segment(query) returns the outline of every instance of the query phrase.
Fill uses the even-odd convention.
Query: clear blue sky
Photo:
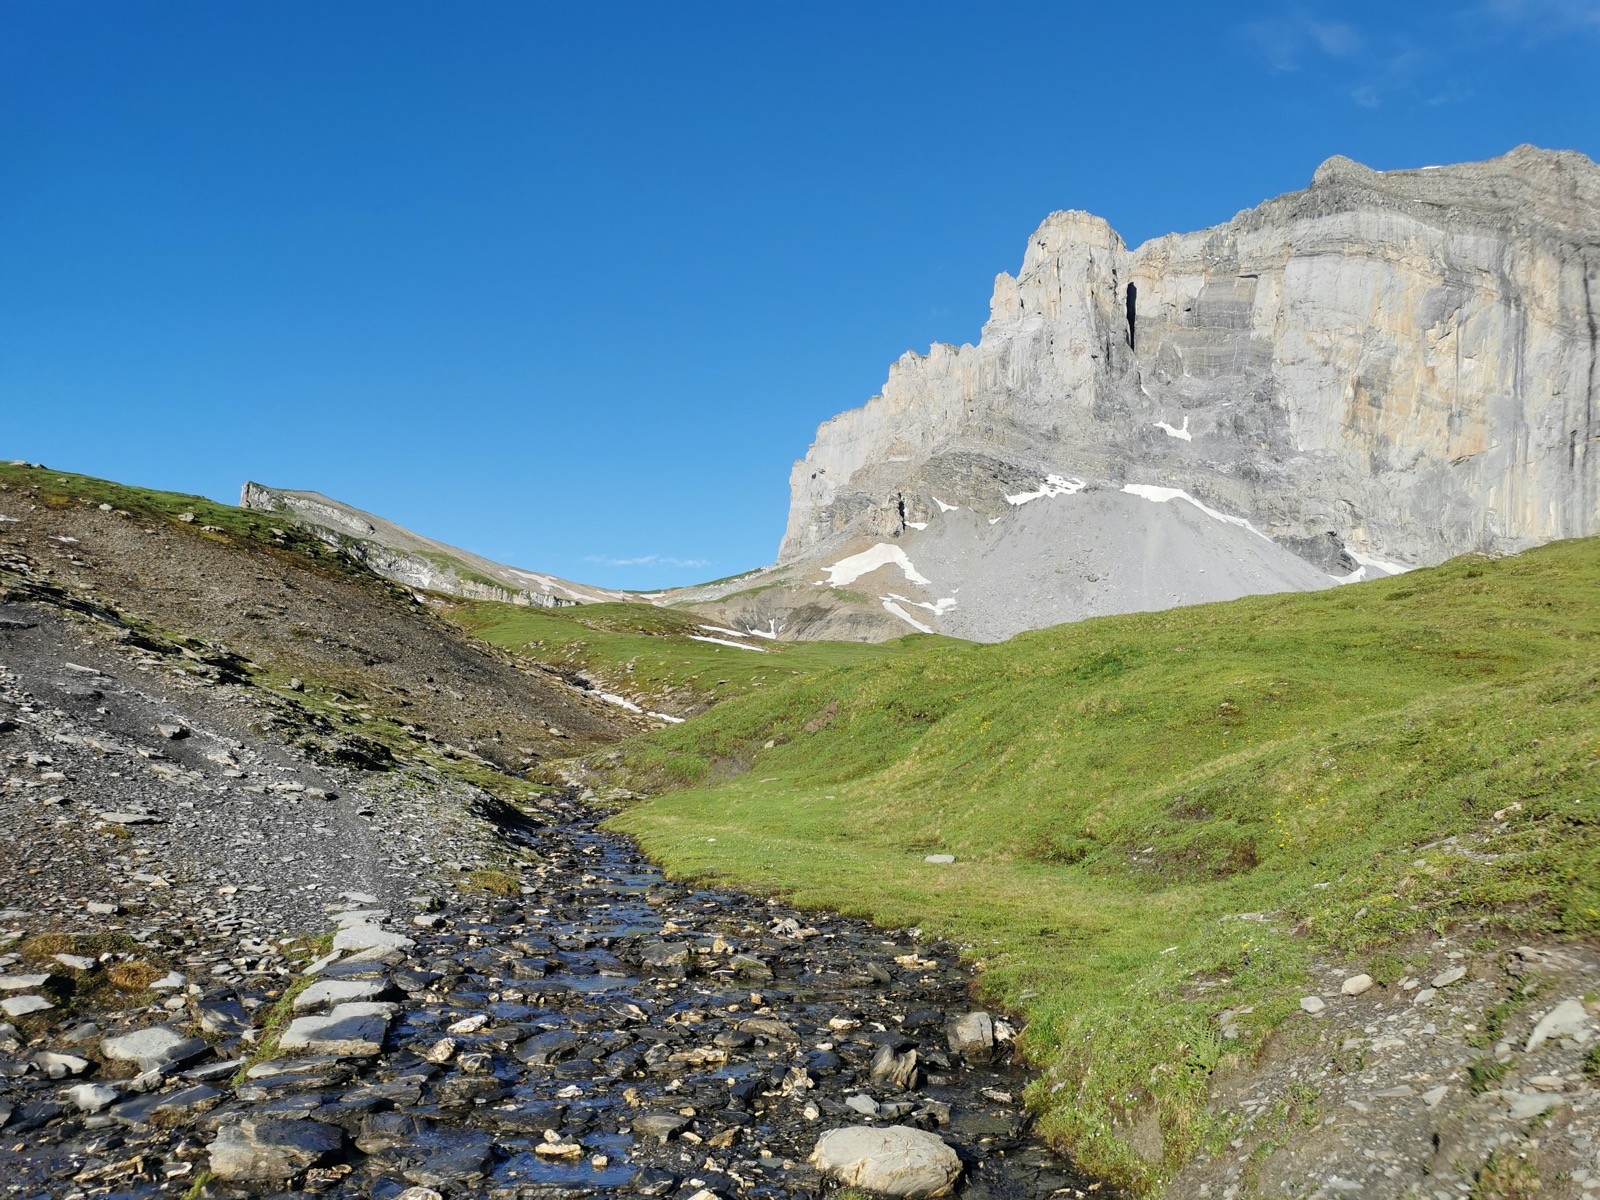
[[[244,479],[324,491],[492,557],[602,584],[654,587],[727,574],[771,560],[786,517],[788,471],[820,421],[866,400],[904,349],[976,339],[995,272],[1016,269],[1028,233],[1050,209],[1080,207],[1105,215],[1129,242],[1218,222],[1271,195],[1304,186],[1319,160],[1339,152],[1385,169],[1487,157],[1524,141],[1600,155],[1600,0],[1487,0],[1481,3],[1149,3],[1125,6],[1055,3],[491,3],[5,0],[0,26],[0,456],[234,500]]]

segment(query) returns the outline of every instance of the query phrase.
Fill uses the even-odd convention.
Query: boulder
[[[808,1161],[820,1172],[844,1186],[908,1200],[947,1195],[961,1175],[961,1163],[954,1150],[933,1133],[901,1126],[879,1128],[852,1126],[831,1130],[820,1137]]]
[[[335,1156],[342,1145],[342,1134],[337,1128],[311,1120],[247,1120],[223,1128],[210,1146],[210,1169],[224,1182],[287,1182],[306,1170]]]
[[[994,1060],[995,1034],[993,1019],[985,1012],[972,1012],[952,1017],[947,1028],[947,1039],[950,1050],[972,1064],[985,1064]]]

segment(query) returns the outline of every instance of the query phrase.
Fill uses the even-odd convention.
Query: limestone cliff
[[[1327,572],[1347,577],[1366,557],[1422,566],[1465,551],[1511,551],[1556,538],[1600,532],[1600,334],[1600,167],[1580,154],[1522,147],[1488,162],[1382,173],[1338,157],[1319,167],[1308,189],[1269,201],[1207,231],[1161,237],[1130,251],[1104,220],[1078,211],[1051,214],[1029,240],[1020,272],[996,278],[989,319],[976,346],[939,345],[896,361],[881,395],[825,424],[792,476],[792,503],[779,564],[800,565],[867,539],[902,539],[958,506],[1004,515],[1007,495],[1035,489],[1052,473],[1094,489],[1179,488],[1217,513],[1249,520],[1257,531]]]

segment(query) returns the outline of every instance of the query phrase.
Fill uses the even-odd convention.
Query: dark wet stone
[[[531,1065],[547,1065],[558,1063],[575,1055],[583,1042],[577,1037],[564,1029],[538,1034],[525,1040],[516,1047],[515,1055],[518,1060]]]

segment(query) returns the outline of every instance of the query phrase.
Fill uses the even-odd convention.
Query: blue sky
[[[493,3],[6,0],[0,21],[0,456],[235,501],[243,480],[318,489],[501,560],[611,586],[670,586],[770,562],[785,523],[788,471],[821,421],[870,397],[903,350],[977,338],[995,272],[1016,269],[1028,232],[1053,208],[1085,208],[1105,215],[1129,242],[1221,221],[1266,197],[1304,186],[1320,160],[1339,152],[1384,169],[1489,157],[1524,141],[1600,156],[1600,0],[1123,6],[1013,3]]]

